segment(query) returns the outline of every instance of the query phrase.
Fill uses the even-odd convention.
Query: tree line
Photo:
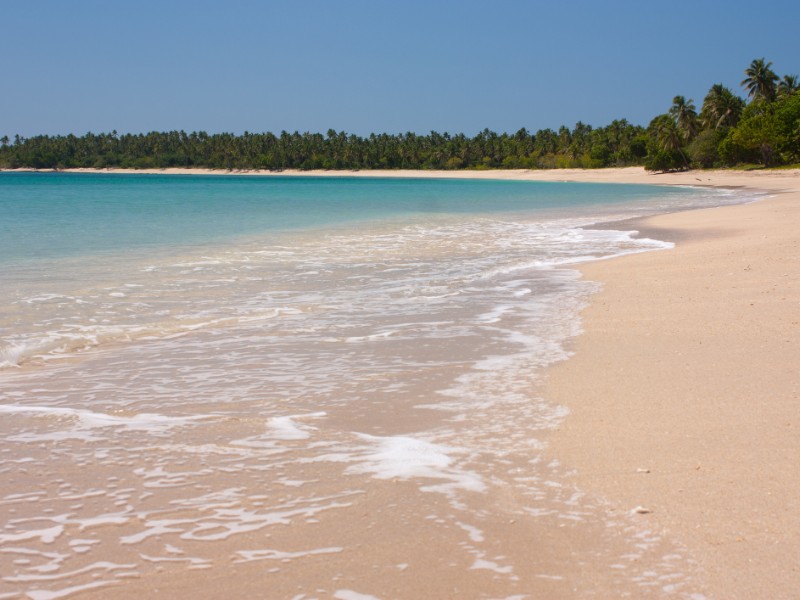
[[[772,70],[772,63],[762,58],[753,60],[745,72],[741,85],[747,93],[748,102],[720,83],[713,85],[705,97],[699,115],[693,101],[682,96],[675,96],[669,112],[655,117],[647,127],[648,149],[643,165],[652,170],[674,170],[692,167],[708,168],[752,163],[767,166],[785,165],[800,162],[800,82],[796,75],[785,75],[781,78]]]
[[[644,129],[622,120],[598,129],[579,123],[571,130],[561,126],[558,132],[549,129],[531,133],[524,129],[512,134],[498,134],[487,129],[472,137],[435,132],[425,135],[406,133],[397,135],[373,134],[365,137],[329,130],[325,135],[317,133],[246,133],[238,136],[228,133],[214,134],[178,131],[119,135],[115,133],[17,138],[1,150],[0,165],[7,167],[60,168],[88,167],[93,168],[119,167],[128,168],[203,167],[218,169],[442,169],[596,167],[612,165],[638,164],[645,155]]]
[[[573,128],[545,129],[532,133],[523,128],[512,134],[494,132],[486,129],[473,137],[434,132],[424,135],[412,133],[361,136],[330,130],[325,134],[292,132],[243,134],[172,131],[142,134],[88,133],[82,136],[68,135],[0,138],[0,168],[145,168],[198,167],[217,169],[401,169],[590,168],[641,165],[653,170],[673,170],[694,167],[720,167],[752,162],[769,166],[800,162],[800,87],[797,76],[778,77],[765,59],[757,59],[747,68],[742,85],[748,95],[747,101],[721,84],[712,85],[698,114],[693,101],[677,95],[667,113],[656,116],[645,129],[621,119],[598,129],[579,121]]]

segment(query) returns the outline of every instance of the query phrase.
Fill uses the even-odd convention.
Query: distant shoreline
[[[719,170],[696,170],[662,173],[646,171],[643,167],[622,167],[616,168],[582,169],[504,169],[470,170],[316,170],[238,170],[195,168],[135,169],[110,168],[98,169],[81,168],[67,169],[0,169],[0,172],[47,173],[57,172],[72,173],[164,175],[215,175],[257,177],[340,177],[493,180],[584,182],[591,183],[621,183],[655,185],[676,185],[726,187],[745,187],[753,189],[778,190],[785,187],[780,183],[800,175],[800,169],[763,170],[751,171]]]

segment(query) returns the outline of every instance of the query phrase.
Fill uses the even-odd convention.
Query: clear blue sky
[[[694,99],[698,109],[710,85],[720,82],[743,94],[739,84],[751,59],[765,57],[779,75],[800,73],[800,1],[743,0],[678,2],[629,1],[415,0],[267,0],[186,1],[44,0],[19,2],[0,0],[0,134],[22,135],[165,130],[326,132],[330,128],[359,134],[439,131],[472,135],[486,127],[498,132],[572,126],[579,120],[600,127],[619,117],[645,126],[654,115],[667,111],[675,94]]]

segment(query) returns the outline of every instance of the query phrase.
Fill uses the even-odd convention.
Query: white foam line
[[[23,502],[38,501],[44,496],[46,496],[46,492],[42,491],[35,492],[12,494],[5,496],[1,502],[0,500],[0,505],[5,504],[11,504]]]
[[[89,428],[96,427],[122,427],[135,430],[145,430],[155,428],[167,428],[184,425],[190,422],[215,418],[214,415],[201,415],[178,417],[173,417],[152,413],[142,413],[131,416],[117,416],[81,409],[62,407],[10,405],[0,405],[0,413],[13,414],[25,414],[64,417],[77,419],[84,426]]]
[[[168,533],[179,533],[182,540],[215,541],[227,539],[234,535],[256,531],[275,525],[289,525],[294,517],[312,517],[321,512],[334,509],[351,507],[353,503],[333,502],[326,505],[263,513],[242,508],[219,507],[213,509],[213,514],[201,519],[169,519],[149,520],[145,522],[146,529],[138,533],[120,538],[120,543],[124,545],[137,544],[148,538]],[[203,507],[204,510],[211,510],[211,507]]]
[[[397,333],[397,331],[391,330],[387,330],[387,331],[379,333],[363,336],[357,336],[344,338],[344,343],[355,343],[362,342],[375,341],[379,340],[386,339]]]
[[[372,595],[362,593],[347,589],[338,590],[334,593],[334,597],[338,600],[381,600],[377,597]]]
[[[3,577],[4,581],[15,583],[39,581],[52,581],[71,577],[100,569],[109,572],[122,569],[133,569],[138,565],[132,564],[125,565],[108,562],[97,562],[76,570],[50,575],[20,575],[9,577]]]
[[[0,553],[15,554],[38,556],[42,556],[53,559],[65,558],[69,555],[50,552],[42,552],[38,550],[34,550],[29,548],[20,548],[8,547],[6,548],[0,548]]]
[[[74,586],[55,591],[45,590],[30,590],[25,593],[32,600],[57,600],[81,592],[117,584],[119,582],[113,581],[97,581],[86,584]]]
[[[64,525],[56,525],[49,528],[36,530],[15,534],[0,534],[0,544],[11,542],[24,541],[39,538],[42,543],[48,544],[52,543],[64,532]]]
[[[78,525],[80,531],[84,531],[89,528],[108,525],[120,525],[128,523],[130,521],[131,515],[127,513],[117,513],[113,514],[105,514],[94,517],[90,517],[79,519],[69,519],[65,523]]]
[[[322,548],[306,551],[288,552],[270,549],[237,551],[236,553],[243,558],[234,561],[236,564],[261,560],[279,560],[286,561],[298,558],[315,555],[338,553],[345,549],[341,547],[330,547],[326,548]]]
[[[189,563],[190,566],[211,566],[212,561],[208,559],[197,558],[193,557],[160,557],[152,556],[140,553],[140,556],[143,560],[154,563]]]
[[[513,572],[513,567],[509,565],[501,567],[497,563],[481,558],[477,558],[469,569],[484,569],[493,571],[502,574],[509,574]]]

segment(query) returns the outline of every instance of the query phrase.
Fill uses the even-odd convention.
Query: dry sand
[[[678,243],[675,249],[582,266],[584,276],[605,284],[583,315],[585,333],[574,343],[575,357],[551,370],[546,395],[570,407],[571,414],[552,440],[552,454],[574,469],[580,487],[604,497],[619,508],[647,507],[653,526],[689,549],[704,571],[709,592],[716,598],[800,598],[800,369],[800,172],[746,173],[705,172],[643,177],[667,183],[692,183],[696,177],[714,185],[745,186],[785,192],[770,199],[748,205],[687,212],[650,218],[625,227]],[[617,180],[640,181],[641,175],[632,174]]]

